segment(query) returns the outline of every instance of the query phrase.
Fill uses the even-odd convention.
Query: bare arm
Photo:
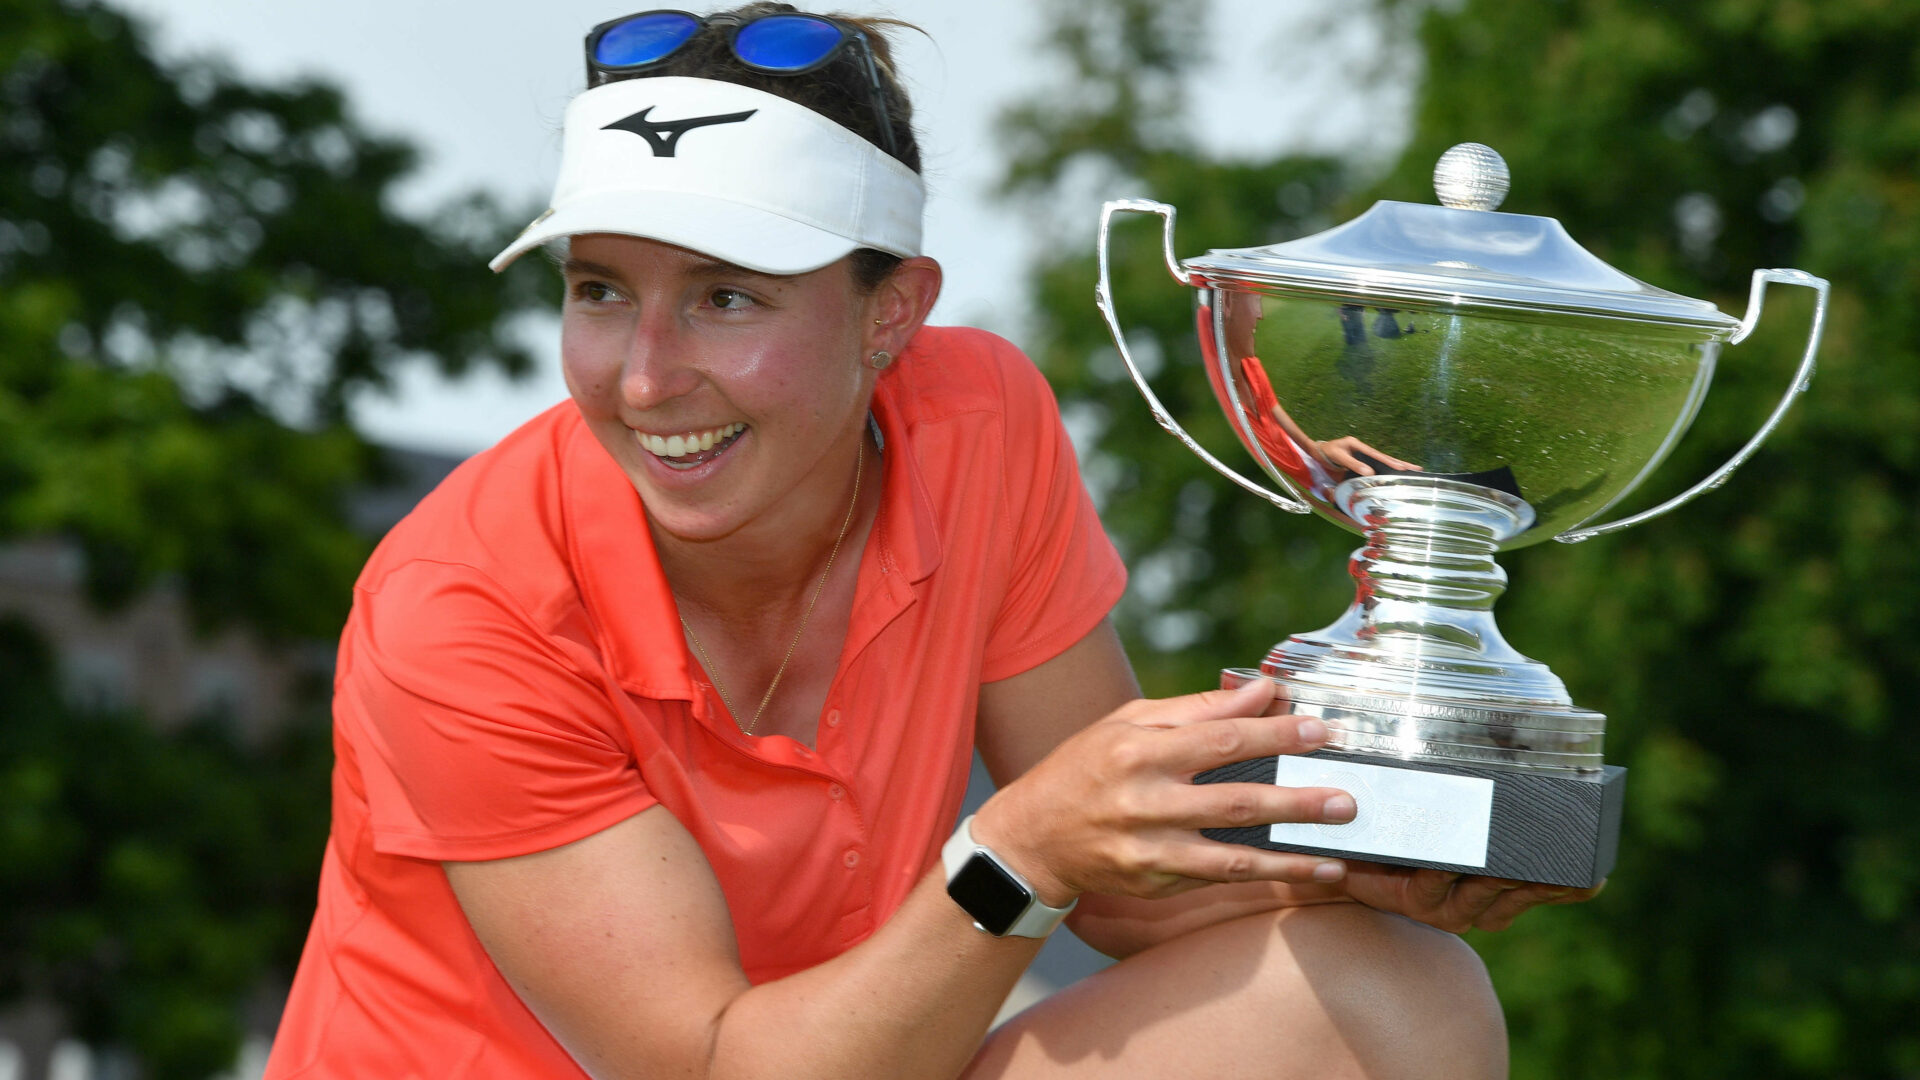
[[[922,881],[898,912],[867,941],[829,962],[754,988],[742,972],[726,902],[700,847],[669,812],[656,806],[588,838],[547,852],[483,863],[446,863],[447,877],[488,954],[526,1004],[587,1071],[597,1077],[953,1077],[971,1058],[1001,1001],[1037,950],[1038,942],[980,934],[946,895],[937,874]]]
[[[893,916],[866,941],[831,960],[785,978],[751,987],[742,972],[725,898],[697,843],[665,808],[655,807],[576,843],[533,855],[487,862],[445,864],[449,882],[487,953],[530,1009],[589,1072],[599,1077],[954,1077],[971,1059],[1001,1001],[1038,949],[1038,941],[984,935],[945,894],[943,874],[930,872]],[[1301,750],[1292,718],[1258,718],[1270,699],[1255,690],[1133,703],[1044,755],[1047,767],[1028,770],[1013,801],[1002,792],[976,822],[976,836],[1010,859],[1056,904],[1092,885],[1108,892],[1178,893],[1202,878],[1308,877],[1321,859],[1174,841],[1134,848],[1134,836],[1175,834],[1221,812],[1205,790],[1192,802],[1128,808],[1125,787],[1087,789],[1082,778],[1106,774],[1116,760],[1153,761],[1155,770],[1209,760],[1221,746],[1253,756]],[[1244,813],[1267,820],[1319,820],[1314,789],[1291,790],[1262,785],[1223,785],[1252,791]],[[1033,686],[1071,687],[1089,662],[1112,664],[1096,639],[1021,677]],[[1089,709],[1126,695],[1092,690]],[[1003,838],[996,822],[1015,828]]]

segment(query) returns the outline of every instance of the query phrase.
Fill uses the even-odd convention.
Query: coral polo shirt
[[[267,1072],[270,1077],[563,1077],[584,1075],[506,985],[462,915],[440,863],[517,856],[573,842],[660,803],[697,839],[725,892],[747,976],[759,983],[817,964],[858,943],[889,917],[932,863],[955,821],[968,775],[979,686],[1050,660],[1097,626],[1124,589],[1124,569],[1095,516],[1046,382],[1012,345],[980,331],[926,328],[879,382],[872,407],[883,441],[883,502],[862,554],[848,636],[811,748],[788,737],[742,735],[690,661],[638,494],[568,403],[549,411],[461,467],[385,539],[359,577],[336,676],[333,811],[317,911]]]

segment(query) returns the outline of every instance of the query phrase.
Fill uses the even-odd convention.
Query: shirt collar
[[[896,395],[897,378],[885,377],[878,380],[872,406],[883,440],[887,480],[880,522],[883,557],[891,558],[911,584],[921,582],[935,570],[941,561],[942,541],[932,499],[913,450],[910,433],[900,415]]]

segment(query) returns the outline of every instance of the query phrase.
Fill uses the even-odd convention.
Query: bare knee
[[[1303,978],[1350,1058],[1346,1073],[1371,1078],[1419,1077],[1428,1080],[1504,1077],[1507,1072],[1507,1042],[1503,1014],[1481,960],[1465,942],[1451,934],[1350,903],[1291,910],[1280,917],[1278,927]]]
[[[1353,904],[1343,903],[1246,916],[1172,939],[1118,963],[1023,1013],[991,1037],[967,1074],[968,1080],[1130,1076],[1271,1077],[1466,1080],[1506,1076],[1507,1048],[1502,1014],[1479,958],[1457,937]]]

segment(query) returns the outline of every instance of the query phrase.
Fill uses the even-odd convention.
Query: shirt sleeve
[[[1005,537],[1011,556],[1007,589],[989,636],[982,662],[982,681],[997,681],[1028,670],[1066,651],[1100,623],[1125,590],[1126,570],[1101,523],[1079,473],[1074,447],[1066,434],[1052,389],[1030,360],[1010,345],[1002,343],[997,365],[1005,390],[1005,444],[1001,452],[1007,515]]]
[[[618,692],[585,646],[537,629],[502,588],[475,569],[417,561],[397,568],[372,589],[359,590],[343,641],[335,695],[336,728],[354,757],[364,784],[374,846],[381,853],[437,860],[484,860],[530,853],[581,839],[653,805],[609,692]]]

